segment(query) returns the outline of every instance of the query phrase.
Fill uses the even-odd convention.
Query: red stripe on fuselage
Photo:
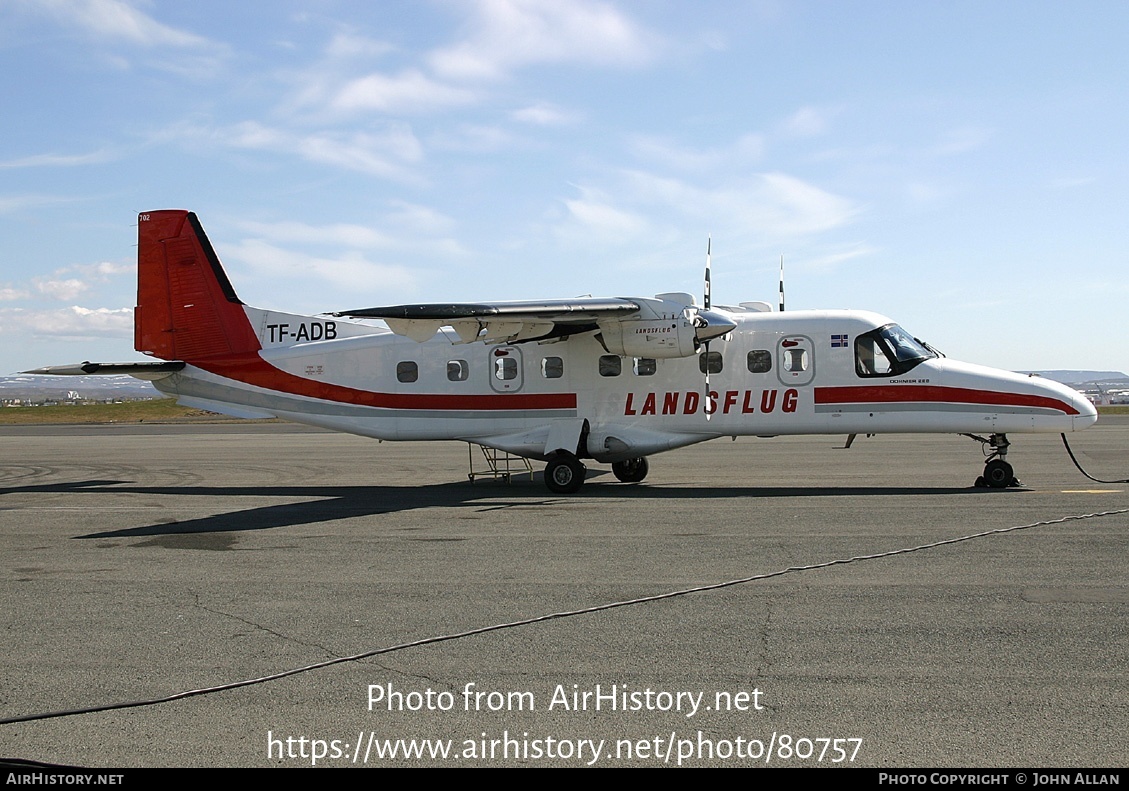
[[[269,390],[334,402],[381,408],[429,410],[508,411],[513,410],[576,409],[576,393],[472,395],[419,394],[406,393],[398,394],[369,391],[308,379],[288,373],[271,365],[256,355],[240,355],[229,357],[194,361],[189,364],[219,376]]]
[[[931,385],[878,385],[874,386],[820,387],[815,388],[815,404],[877,403],[962,403],[987,406],[1020,406],[1053,409],[1069,415],[1079,415],[1078,410],[1060,399],[1045,396]]]

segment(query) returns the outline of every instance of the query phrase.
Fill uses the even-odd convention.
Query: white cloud
[[[133,312],[132,308],[110,309],[103,308],[91,309],[76,306],[52,310],[35,311],[16,309],[0,309],[0,330],[7,332],[31,331],[34,335],[79,339],[94,337],[131,337],[133,330]]]
[[[762,173],[736,179],[729,177],[714,186],[700,186],[708,181],[676,178],[643,171],[625,171],[614,186],[579,186],[580,196],[561,200],[567,212],[551,219],[556,237],[574,246],[622,245],[632,249],[684,248],[683,231],[704,236],[712,231],[715,239],[724,238],[733,242],[755,238],[758,244],[794,243],[797,239],[817,235],[843,226],[854,218],[860,209],[851,201],[784,173]],[[850,256],[865,254],[866,248],[841,253],[843,261]],[[819,263],[830,266],[834,261],[828,259]],[[616,266],[624,266],[626,259],[620,258]]]
[[[732,145],[718,148],[698,150],[680,146],[667,139],[648,136],[638,136],[631,141],[630,146],[635,155],[677,170],[699,173],[723,167],[730,170],[758,162],[764,155],[764,138],[757,134],[746,134],[737,139]]]
[[[646,228],[646,222],[643,217],[616,208],[608,204],[587,200],[566,200],[565,203],[572,218],[583,225],[605,234],[637,234]]]
[[[101,262],[90,266],[90,271],[101,277],[107,277],[125,274],[131,274],[135,272],[137,266],[133,263],[125,263]]]
[[[335,35],[326,49],[327,57],[340,60],[362,58],[372,58],[382,56],[392,51],[393,47],[386,42],[373,39],[358,35],[352,32],[340,32]]]
[[[381,136],[363,133],[345,134],[323,133],[300,138],[297,142],[296,151],[306,159],[396,180],[417,181],[416,177],[402,163],[414,163],[422,159],[422,147],[409,130],[401,129]]]
[[[693,218],[700,224],[734,234],[752,231],[775,238],[823,232],[846,224],[857,212],[857,207],[850,201],[783,173],[765,173],[710,189],[694,186],[680,180],[637,171],[626,174],[630,198],[636,202],[664,205],[680,216]]]
[[[326,48],[323,56],[319,61],[308,67],[288,72],[282,76],[295,85],[292,93],[283,103],[281,109],[285,115],[305,108],[314,108],[319,114],[316,120],[324,121],[331,97],[338,96],[349,86],[364,78],[356,76],[363,69],[369,69],[367,62],[381,57],[394,51],[394,47],[386,42],[364,37],[351,32],[341,32],[334,36]]]
[[[75,198],[30,194],[24,195],[0,196],[0,214],[34,208],[71,202]]]
[[[449,132],[445,130],[428,137],[428,142],[433,148],[451,151],[476,152],[490,152],[512,148],[518,142],[512,134],[501,128],[494,126],[467,124],[461,124]]]
[[[387,43],[344,32],[337,34],[328,45],[321,60],[307,69],[290,75],[296,89],[280,109],[285,113],[317,112],[316,122],[364,113],[407,115],[430,113],[479,104],[488,96],[486,85],[505,78],[521,67],[544,63],[572,63],[603,67],[637,66],[652,61],[660,45],[659,39],[609,4],[595,0],[477,0],[448,6],[466,18],[460,37],[448,46],[436,48],[417,62],[397,70],[362,68],[359,62],[385,56],[397,49]],[[567,123],[575,116],[544,102],[512,112],[513,120],[541,125]]]
[[[63,301],[71,301],[88,291],[96,284],[104,283],[114,277],[125,275],[132,275],[135,271],[135,265],[111,262],[101,262],[93,264],[78,264],[60,268],[49,275],[32,280],[37,293],[52,299]]]
[[[415,288],[415,275],[405,267],[372,262],[355,252],[348,252],[338,258],[323,258],[280,248],[258,239],[248,239],[233,248],[228,247],[227,258],[245,263],[268,277],[311,278],[321,280],[354,293],[371,291],[377,288],[400,290]]]
[[[47,11],[62,23],[84,29],[98,37],[121,40],[148,47],[168,46],[177,47],[210,47],[212,43],[202,37],[162,24],[123,0],[36,0],[29,6]]]
[[[546,126],[572,123],[578,120],[577,115],[547,102],[540,102],[511,112],[510,117],[514,120],[525,123]]]
[[[782,123],[782,130],[786,135],[794,137],[812,137],[820,135],[826,131],[830,115],[829,111],[810,106],[804,106]]]
[[[400,200],[394,200],[389,203],[394,208],[392,212],[385,217],[385,222],[390,226],[400,229],[404,232],[432,235],[451,233],[456,224],[453,219],[430,208]]]
[[[416,70],[407,70],[395,76],[391,76],[375,73],[348,82],[330,101],[330,105],[334,110],[347,111],[369,110],[400,115],[417,113],[471,104],[478,98],[476,92],[463,88],[455,87],[438,82]]]
[[[0,301],[14,301],[26,299],[30,297],[30,293],[22,290],[6,287],[0,289]]]
[[[983,147],[992,136],[991,130],[977,127],[966,126],[948,131],[940,142],[933,147],[931,151],[934,155],[945,156],[965,153]]]
[[[418,183],[422,180],[407,167],[423,159],[423,147],[406,124],[390,124],[380,133],[356,132],[352,133],[322,132],[306,135],[294,134],[283,130],[267,127],[255,121],[247,121],[228,129],[215,132],[207,130],[183,128],[173,132],[183,136],[213,136],[234,147],[287,152],[311,161],[408,183]]]
[[[104,149],[86,154],[75,155],[43,154],[29,156],[0,162],[0,168],[47,167],[64,167],[103,163],[115,158],[114,154],[108,150]]]
[[[643,216],[615,206],[607,195],[597,190],[581,188],[581,197],[576,199],[566,199],[564,203],[568,212],[568,219],[565,225],[559,229],[559,234],[585,241],[591,241],[594,236],[601,240],[614,240],[625,241],[647,230],[647,221]]]
[[[1095,177],[1064,177],[1062,178],[1053,179],[1049,182],[1051,187],[1057,189],[1068,189],[1091,185],[1099,180]]]
[[[857,208],[849,201],[791,176],[781,173],[769,173],[761,175],[759,188],[754,187],[751,196],[761,200],[769,207],[768,212],[780,219],[782,227],[796,233],[811,233],[823,231],[843,225],[857,212]]]
[[[878,248],[864,243],[857,243],[845,249],[835,251],[802,259],[799,263],[806,271],[827,272],[835,270],[842,264],[851,260],[872,255],[878,252]]]
[[[64,280],[41,280],[36,282],[36,287],[39,292],[51,298],[63,301],[72,301],[89,289],[89,285],[83,281],[76,278],[72,278]]]
[[[931,204],[943,200],[946,194],[942,189],[934,185],[920,182],[913,182],[905,185],[904,190],[907,198],[914,204]]]
[[[239,224],[247,231],[278,242],[311,244],[329,244],[349,247],[372,248],[390,247],[392,242],[387,235],[368,227],[352,224],[337,224],[321,226],[314,226],[299,222],[289,222],[267,223],[248,221]]]
[[[21,0],[18,4],[31,13],[48,16],[61,27],[79,31],[95,48],[91,55],[100,66],[120,71],[131,70],[133,58],[139,54],[146,59],[145,68],[171,72],[192,80],[214,76],[221,71],[230,51],[226,45],[193,33],[164,24],[140,9],[139,3],[128,0]],[[122,54],[123,46],[129,54]]]
[[[395,202],[396,210],[380,218],[379,224],[394,231],[390,232],[358,224],[333,224],[320,226],[290,221],[271,223],[248,221],[240,223],[240,227],[258,237],[254,242],[266,244],[272,248],[276,245],[312,245],[318,248],[333,247],[343,248],[347,251],[337,258],[320,260],[358,260],[357,249],[393,250],[452,257],[464,256],[466,252],[456,240],[437,236],[453,227],[453,222],[442,215],[424,207]]]
[[[608,4],[589,0],[578,0],[568,3],[557,0],[480,0],[475,3],[455,7],[471,9],[467,38],[461,42],[433,52],[429,58],[430,65],[439,76],[457,80],[492,80],[505,77],[512,69],[530,64],[560,62],[600,65],[636,66],[651,61],[658,47],[658,38],[633,23],[630,19]]]

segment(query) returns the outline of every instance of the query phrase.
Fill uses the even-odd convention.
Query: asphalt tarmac
[[[1121,767],[1129,765],[1129,582],[1125,569],[1129,513],[1076,518],[875,558],[871,556],[1049,520],[1129,509],[1129,484],[1097,484],[1077,473],[1056,435],[1013,435],[1010,459],[1027,489],[973,489],[982,462],[979,444],[957,436],[862,436],[846,451],[842,437],[721,440],[655,457],[644,484],[621,484],[597,464],[579,495],[552,496],[539,481],[468,483],[466,445],[386,443],[284,425],[0,428],[0,719],[144,700],[245,680],[430,638],[760,575],[774,576],[721,588],[413,646],[253,685],[154,705],[0,725],[0,756],[80,766],[709,765],[920,767]],[[1081,463],[1099,478],[1129,478],[1129,418],[1103,418],[1095,428],[1070,438]]]

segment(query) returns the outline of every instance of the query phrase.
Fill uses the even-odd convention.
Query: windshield
[[[856,355],[856,369],[859,376],[891,376],[905,373],[923,361],[939,356],[896,324],[889,324],[880,328],[858,336],[855,343]]]

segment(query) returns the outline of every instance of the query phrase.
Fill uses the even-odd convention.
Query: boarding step
[[[509,483],[514,475],[528,475],[533,481],[534,470],[529,460],[494,448],[468,443],[468,452],[469,468],[468,477],[472,484],[477,478],[484,477],[495,479],[502,479]],[[482,469],[481,461],[476,469],[476,461],[475,446],[479,449],[486,466]]]

